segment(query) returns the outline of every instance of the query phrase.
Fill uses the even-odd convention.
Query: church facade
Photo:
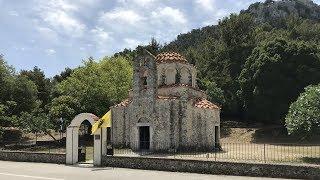
[[[192,65],[181,55],[177,53],[161,53],[155,57],[151,54],[147,52],[145,54],[136,58],[133,63],[133,89],[129,93],[129,97],[118,105],[111,107],[112,117],[112,123],[111,140],[115,148],[130,148],[136,150],[144,149],[154,151],[183,150],[212,150],[219,141],[220,135],[220,107],[208,101],[206,93],[199,89],[196,82],[196,68]]]

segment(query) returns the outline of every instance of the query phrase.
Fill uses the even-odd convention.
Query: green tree
[[[208,80],[204,80],[199,83],[198,83],[201,87],[202,85],[202,89],[205,89],[208,96],[208,100],[212,102],[219,104],[217,105],[221,105],[225,104],[225,100],[224,93],[222,89],[218,87],[216,83]]]
[[[2,141],[2,138],[4,133],[4,129],[0,126],[0,141]]]
[[[275,39],[275,40],[263,42],[255,48],[252,54],[247,61],[239,79],[240,81],[241,89],[240,93],[244,101],[244,108],[248,119],[252,120],[256,120],[268,123],[279,123],[281,119],[283,119],[288,109],[291,102],[295,100],[302,91],[304,87],[310,84],[316,84],[320,82],[320,58],[316,55],[318,51],[317,47],[309,43],[302,41],[292,41],[284,39]]]
[[[161,48],[161,46],[154,37],[152,37],[150,42],[149,45],[146,46],[141,49],[145,49],[147,50],[151,53],[155,55],[157,55],[159,52]]]
[[[73,70],[67,67],[68,68],[64,68],[66,69],[59,74],[60,75],[55,75],[53,78],[53,82],[55,83],[59,83],[71,76],[71,75],[73,71]]]
[[[160,51],[161,51],[162,47],[158,41],[154,38],[152,37],[148,45],[139,45],[134,49],[133,50],[125,48],[123,51],[118,52],[113,55],[113,57],[118,58],[124,58],[128,60],[130,62],[132,62],[135,57],[139,54],[143,53],[144,50],[146,50],[150,52],[151,53],[156,56]]]
[[[70,77],[63,81],[58,85],[58,90],[60,94],[66,96],[70,96],[80,103],[81,107],[75,111],[77,112],[88,112],[96,114],[99,116],[103,115],[106,112],[110,106],[115,104],[119,102],[123,99],[127,97],[129,88],[131,87],[132,75],[132,68],[128,60],[122,57],[115,57],[111,58],[107,57],[100,61],[101,62],[96,62],[92,59],[84,62],[84,66],[78,68],[74,70]]]
[[[224,102],[222,111],[224,115],[240,117],[242,111],[240,107],[241,103],[241,99],[236,95],[239,88],[238,78],[247,58],[249,57],[255,45],[255,37],[254,39],[255,25],[254,20],[249,14],[234,15],[234,14],[227,18],[225,18],[219,22],[218,31],[219,29],[219,36],[205,39],[203,43],[197,48],[196,59],[198,59],[196,64],[200,72],[199,77],[202,79],[207,79],[213,82],[216,82],[219,87],[223,90],[225,100]]]
[[[16,121],[16,117],[14,114],[14,110],[16,107],[17,103],[13,100],[13,96],[12,94],[14,87],[15,82],[14,69],[6,63],[2,55],[0,55],[0,106],[0,128],[1,126],[5,127],[12,126],[14,125]]]
[[[51,88],[51,84],[50,79],[45,77],[44,73],[41,69],[36,66],[32,70],[26,71],[28,70],[23,70],[20,72],[20,76],[24,76],[35,84],[37,88],[38,93],[37,94],[38,99],[41,101],[41,107],[43,107],[47,104],[48,104],[51,99],[50,100]]]
[[[0,126],[18,126],[19,124],[18,116],[23,112],[30,112],[38,105],[37,98],[37,89],[36,85],[25,76],[16,76],[15,72],[13,68],[7,65],[2,56],[0,56],[0,84],[1,82],[0,91]]]
[[[81,106],[79,101],[75,98],[70,96],[68,96],[63,95],[56,98],[54,98],[50,107],[50,112],[49,110],[50,118],[55,122],[53,123],[57,125],[57,121],[55,121],[61,118],[63,118],[64,119],[66,124],[70,124],[71,120],[78,114],[80,113]]]
[[[56,141],[56,138],[51,134],[50,130],[54,128],[54,126],[52,122],[46,113],[45,113],[40,109],[35,109],[34,111],[30,113],[26,112],[22,112],[20,118],[20,127],[25,131],[35,133],[35,134],[40,133],[44,133],[48,135],[54,140]]]
[[[301,93],[297,100],[290,105],[289,111],[285,119],[286,126],[287,130],[290,135],[295,135],[302,138],[306,138],[315,137],[320,135],[320,84],[316,85],[306,87],[305,92]]]
[[[19,76],[15,79],[11,94],[12,98],[12,99],[16,104],[16,106],[13,112],[14,115],[20,115],[21,112],[30,112],[40,104],[37,100],[37,88],[35,84],[26,77],[24,76]]]
[[[4,104],[0,104],[0,126],[7,127],[16,126],[18,122],[17,121],[17,115],[14,114],[14,109],[15,109],[17,104],[16,103],[15,101],[8,101]]]
[[[3,57],[4,56],[0,54],[0,103],[4,103],[3,104],[7,101],[9,101],[11,97],[10,93],[11,93],[14,82],[14,69],[7,64]]]

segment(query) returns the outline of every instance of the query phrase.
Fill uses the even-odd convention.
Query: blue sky
[[[155,37],[161,43],[168,42],[174,39],[178,34],[187,32],[193,29],[212,24],[217,24],[219,19],[232,13],[237,13],[242,9],[244,9],[257,0],[139,0],[0,0],[0,22],[1,26],[0,31],[0,53],[4,55],[7,62],[18,70],[25,69],[32,69],[35,65],[44,70],[46,75],[51,77],[59,73],[66,67],[75,67],[81,64],[83,59],[92,56],[97,59],[107,55],[110,55],[125,48],[133,48],[140,44],[146,44],[150,41],[151,37]],[[319,4],[320,0],[314,1]]]

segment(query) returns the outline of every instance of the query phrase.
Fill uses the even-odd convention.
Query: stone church
[[[145,54],[136,58],[133,63],[133,88],[129,93],[129,97],[118,105],[111,107],[112,119],[111,141],[116,148],[122,147],[136,150],[145,149],[153,151],[182,150],[212,150],[219,141],[220,135],[220,107],[207,100],[207,95],[198,88],[196,81],[196,68],[192,65],[181,55],[177,53],[163,53],[159,54],[155,57],[146,51]]]

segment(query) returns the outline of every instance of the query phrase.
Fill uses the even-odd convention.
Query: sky
[[[6,61],[18,71],[22,69],[31,69],[35,66],[40,67],[49,78],[58,74],[67,67],[73,68],[81,65],[83,60],[91,56],[97,59],[111,55],[126,48],[134,49],[138,45],[144,45],[148,43],[152,37],[161,43],[169,42],[175,39],[177,35],[191,31],[193,29],[210,25],[217,24],[218,20],[232,13],[239,13],[241,9],[246,9],[250,4],[259,0],[0,0],[0,54],[3,54]],[[319,4],[320,0],[316,0],[315,2]]]

